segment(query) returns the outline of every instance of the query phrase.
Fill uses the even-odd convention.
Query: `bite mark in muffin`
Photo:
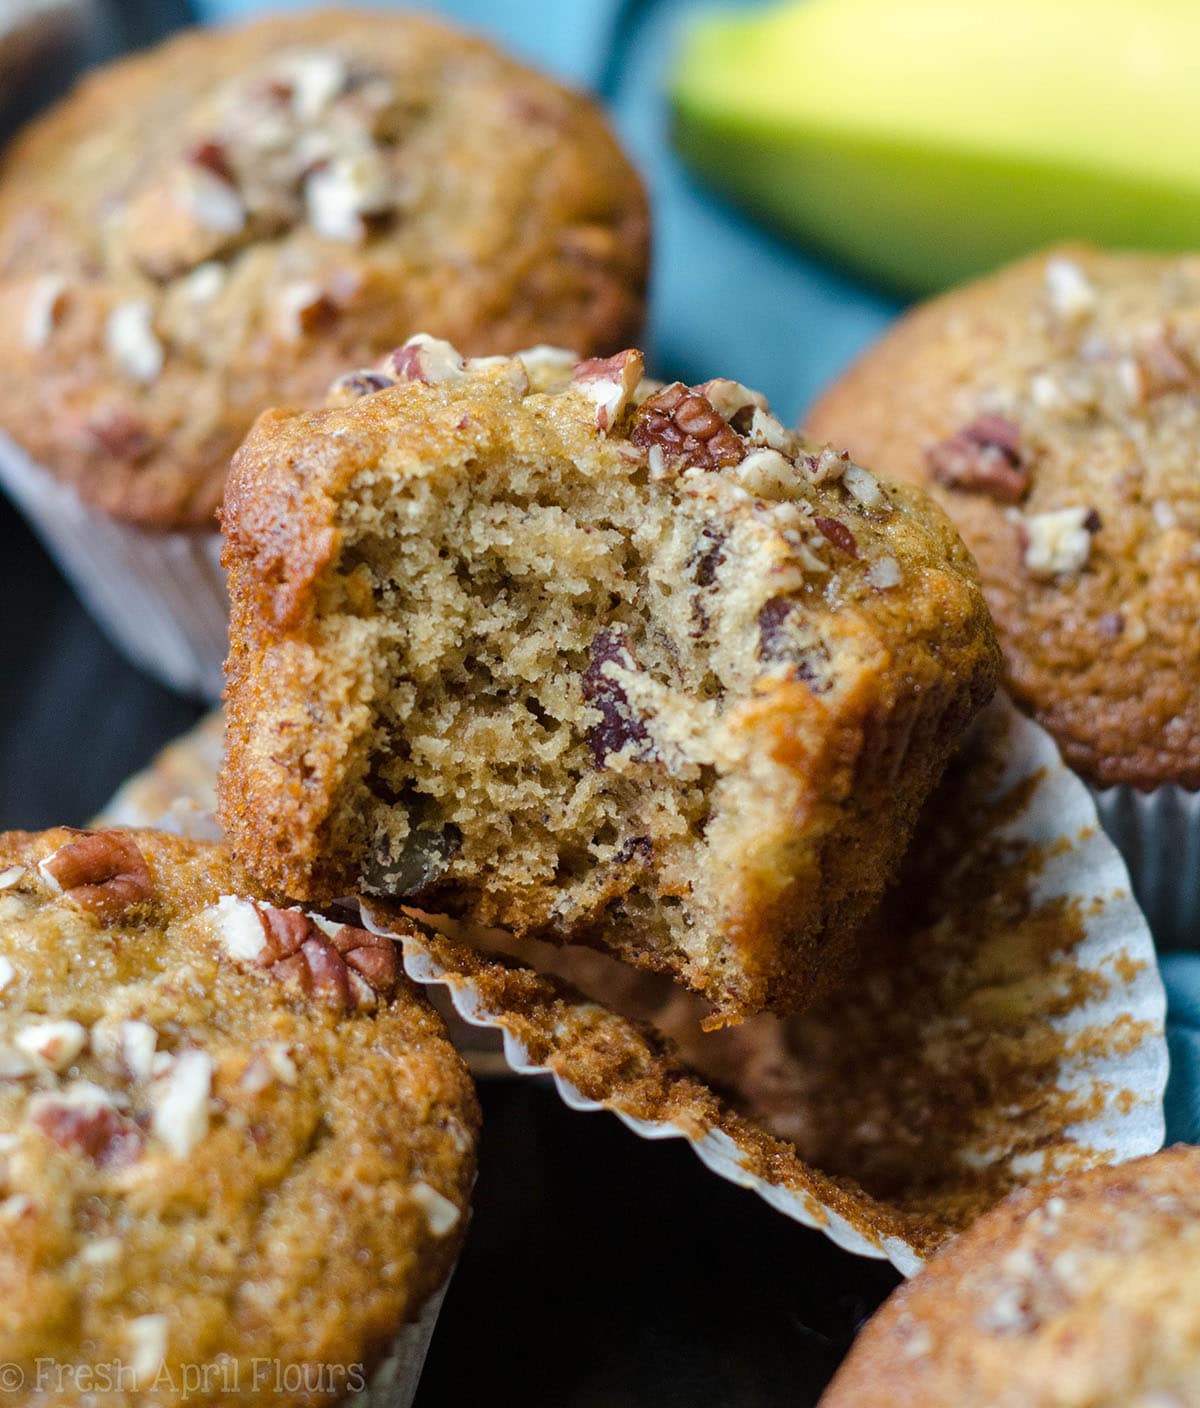
[[[238,852],[264,883],[305,903],[357,890],[558,940],[591,942],[703,991],[719,1020],[803,1006],[838,967],[902,851],[916,809],[995,679],[996,649],[972,565],[944,519],[928,502],[786,432],[756,394],[728,380],[695,387],[644,383],[637,351],[568,368],[556,355],[468,360],[439,340],[419,336],[374,371],[341,379],[324,413],[268,412],[237,458],[224,513],[233,613],[222,820]]]

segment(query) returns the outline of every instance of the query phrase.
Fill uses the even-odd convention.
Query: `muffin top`
[[[95,506],[126,520],[159,527],[207,526],[220,499],[227,459],[263,405],[319,401],[337,370],[375,359],[419,329],[430,328],[473,353],[509,352],[542,341],[602,352],[624,345],[640,325],[648,255],[648,218],[642,187],[594,105],[469,36],[418,16],[329,11],[271,18],[238,29],[195,31],[94,75],[12,146],[0,168],[0,426]]]
[[[863,1331],[821,1403],[824,1408],[955,1408],[965,1404],[987,1404],[991,1408],[1184,1408],[1200,1399],[1200,1149],[1182,1146],[1145,1158],[1080,1174],[1039,1190],[1015,1195],[976,1223],[891,1297]]]
[[[939,496],[977,557],[1005,652],[1010,689],[1055,736],[1069,762],[1097,784],[1200,786],[1200,656],[1195,628],[1200,606],[1200,479],[1195,464],[1200,425],[1200,259],[1108,253],[1073,247],[1047,252],[934,301],[906,317],[816,404],[807,422],[814,435],[836,441],[879,469],[928,486]]]
[[[107,1402],[156,1402],[184,1401],[184,1365],[234,1364],[258,1402],[297,1403],[280,1382],[253,1379],[253,1360],[333,1365],[326,1387],[304,1402],[336,1401],[377,1364],[398,1329],[444,1281],[460,1246],[473,1174],[477,1109],[468,1077],[436,1014],[400,975],[394,946],[356,929],[235,896],[238,879],[222,848],[156,832],[60,830],[0,836],[0,1345],[32,1387],[40,1359],[63,1367],[37,1402],[78,1405],[81,1372],[120,1362],[132,1376]],[[224,1378],[198,1397],[216,1402]]]

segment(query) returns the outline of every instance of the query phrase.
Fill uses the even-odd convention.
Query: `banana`
[[[677,146],[706,179],[781,228],[903,293],[931,292],[1053,241],[1077,237],[1110,247],[1200,249],[1200,0],[791,0],[761,12],[710,17],[690,29],[671,79]]]

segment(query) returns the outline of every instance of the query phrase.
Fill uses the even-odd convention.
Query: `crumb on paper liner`
[[[1013,1189],[1079,1168],[1153,1152],[1163,1141],[1162,1097],[1166,1079],[1165,1001],[1149,931],[1132,897],[1125,865],[1101,831],[1088,789],[1065,768],[1049,736],[1004,701],[995,703],[927,807],[902,874],[865,938],[859,968],[815,1010],[791,1019],[764,1017],[714,1033],[699,1030],[704,1005],[690,994],[587,948],[565,948],[416,922],[375,903],[368,924],[398,930],[410,976],[427,985],[476,1072],[494,1074],[498,1062],[521,1073],[547,1072],[572,1108],[611,1110],[644,1137],[684,1136],[717,1175],[756,1190],[773,1206],[857,1253],[889,1259],[907,1275],[939,1244]],[[125,800],[109,823],[205,824],[220,723],[211,719],[120,795]]]

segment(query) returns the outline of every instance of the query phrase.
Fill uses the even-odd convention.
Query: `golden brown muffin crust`
[[[1200,425],[1200,259],[1109,253],[1071,246],[1037,256],[926,304],[907,316],[820,399],[806,420],[813,435],[838,441],[873,466],[929,488],[948,510],[977,558],[1000,634],[1011,692],[1055,737],[1069,762],[1097,784],[1200,786],[1200,481],[1195,464]]]
[[[445,378],[397,383],[318,413],[266,412],[236,458],[223,511],[233,610],[221,820],[238,854],[265,882],[292,895],[329,897],[363,888],[434,902],[407,884],[379,888],[378,872],[428,861],[448,899],[480,920],[557,939],[587,939],[702,988],[725,1016],[802,1006],[845,956],[855,925],[891,875],[917,810],[963,728],[993,688],[996,648],[972,563],[941,513],[921,495],[799,445],[742,386],[712,382],[708,393],[759,417],[743,437],[698,389],[630,387],[604,430],[588,366],[532,392],[522,362],[462,366],[450,349],[423,348],[445,362]],[[663,406],[682,397],[729,461],[682,467]],[[641,368],[630,352],[611,363]]]
[[[971,1403],[1005,1408],[1184,1408],[1200,1400],[1200,1299],[1196,1284],[1200,1253],[1200,1148],[1179,1146],[1153,1156],[1072,1176],[1059,1183],[1014,1196],[979,1220],[890,1298],[865,1329],[821,1402],[823,1408],[960,1408]]]
[[[438,1018],[370,935],[245,900],[244,880],[221,847],[155,833],[58,831],[0,836],[0,1346],[26,1376],[26,1403],[79,1404],[79,1369],[119,1363],[170,1374],[149,1397],[124,1385],[113,1404],[185,1401],[184,1365],[236,1363],[242,1391],[271,1404],[335,1401],[351,1386],[345,1380],[307,1398],[253,1377],[253,1361],[374,1368],[403,1322],[413,1319],[452,1267],[465,1228],[478,1114],[470,1081]],[[292,959],[265,948],[269,923],[306,940]],[[227,1374],[187,1401],[237,1402]],[[46,1392],[34,1395],[38,1359],[63,1367]]]
[[[540,342],[608,352],[630,340],[641,323],[648,253],[648,215],[643,190],[595,105],[471,37],[420,16],[331,10],[264,19],[240,28],[197,30],[94,74],[10,147],[0,167],[0,426],[94,505],[123,519],[161,527],[206,526],[219,500],[228,458],[264,404],[317,402],[338,370],[373,359],[425,327],[477,353],[509,352]]]

